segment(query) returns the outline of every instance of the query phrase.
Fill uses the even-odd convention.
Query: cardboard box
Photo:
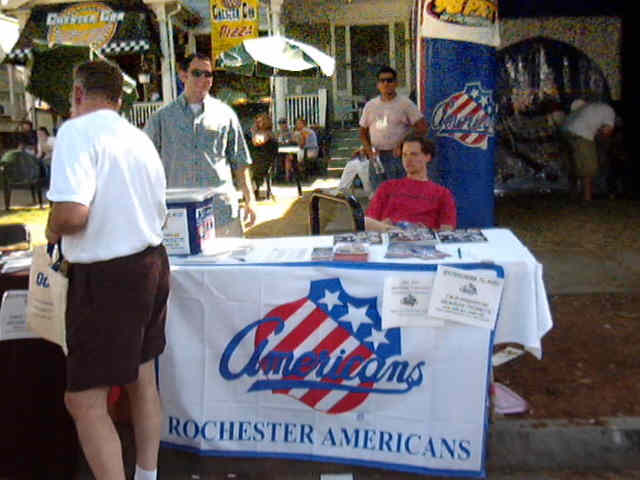
[[[164,245],[169,255],[192,255],[200,253],[205,250],[209,243],[215,239],[215,224],[213,210],[213,197],[216,191],[211,188],[182,188],[178,189],[167,189],[166,198],[168,210],[167,221],[163,229]]]

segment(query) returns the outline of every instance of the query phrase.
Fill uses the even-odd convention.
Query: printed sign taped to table
[[[494,329],[504,282],[502,278],[498,278],[492,273],[478,273],[447,266],[439,265],[433,287],[429,309],[429,317],[451,321],[489,329]]]

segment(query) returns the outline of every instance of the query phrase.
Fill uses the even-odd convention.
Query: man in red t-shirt
[[[433,142],[420,134],[410,134],[402,143],[402,161],[406,174],[406,178],[389,180],[385,182],[379,187],[366,212],[365,221],[366,230],[386,231],[393,228],[394,224],[403,221],[422,225],[437,230],[456,229],[456,206],[454,197],[448,189],[429,180],[427,173],[427,166],[435,154],[435,146]]]

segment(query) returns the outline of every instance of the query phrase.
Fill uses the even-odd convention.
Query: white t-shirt
[[[73,263],[91,263],[131,255],[162,242],[162,227],[167,213],[165,200],[166,182],[164,168],[156,150],[148,136],[121,117],[114,110],[102,109],[67,121],[59,130],[53,155],[50,187],[47,196],[50,201],[78,203],[89,207],[89,215],[86,227],[78,233],[63,236],[62,250],[66,258]]]
[[[372,146],[379,150],[391,150],[399,145],[414,124],[423,118],[423,114],[413,102],[404,96],[398,94],[390,101],[383,101],[380,96],[369,101],[365,104],[360,122],[360,126],[369,129],[369,133]]]
[[[589,103],[570,113],[566,120],[564,128],[568,131],[587,140],[593,141],[599,129],[603,126],[615,126],[615,112],[612,107],[604,103]]]

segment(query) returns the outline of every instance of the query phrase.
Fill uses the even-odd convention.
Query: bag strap
[[[59,271],[62,265],[65,260],[62,253],[61,244],[61,239],[59,239],[57,243],[48,243],[46,249],[47,253],[53,260],[53,256],[57,246],[58,258],[52,263],[51,268],[55,271]]]

